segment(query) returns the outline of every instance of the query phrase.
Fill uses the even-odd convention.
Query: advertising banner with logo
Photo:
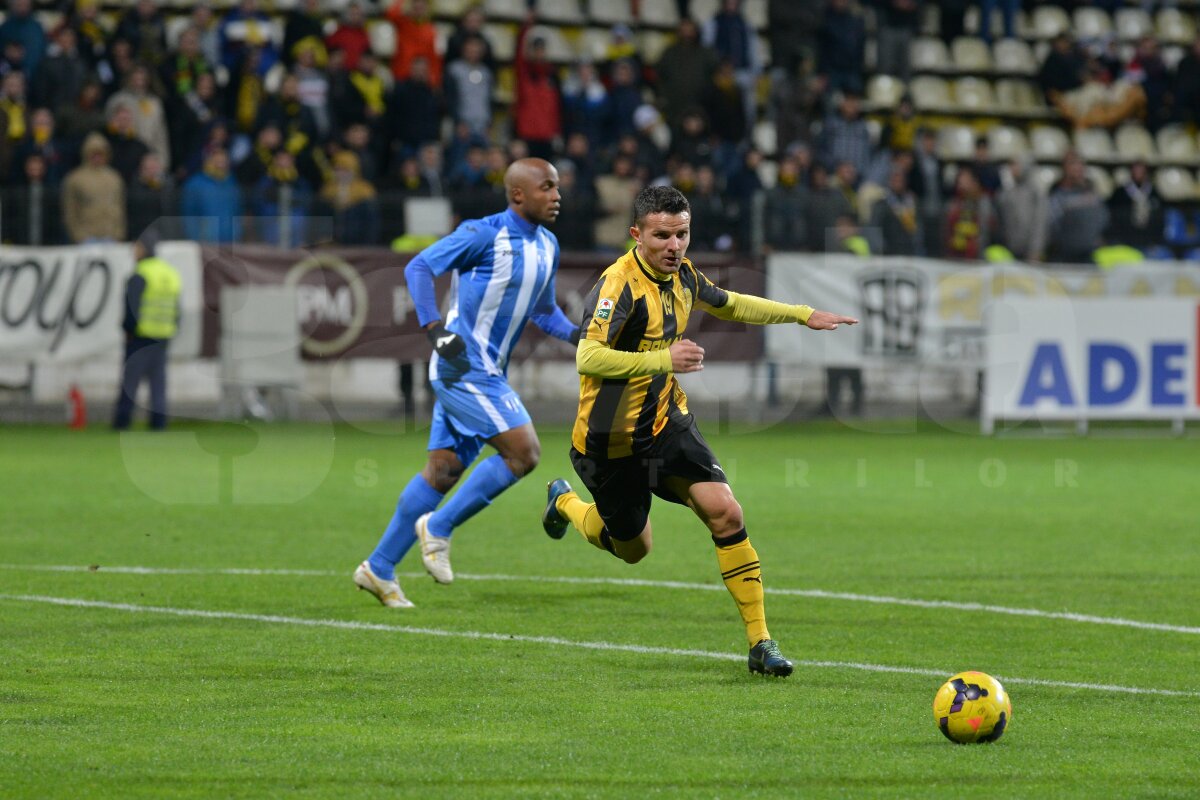
[[[988,353],[982,414],[984,433],[990,433],[996,421],[1119,419],[1179,420],[1200,418],[1200,368],[1200,301],[1179,299],[1121,300],[1086,298],[1013,298],[994,301],[988,313]]]
[[[46,362],[70,362],[118,352],[122,346],[121,316],[126,281],[133,269],[132,247],[120,244],[99,244],[77,247],[43,248],[0,247],[0,359],[7,361]]]
[[[310,359],[383,358],[410,361],[427,359],[431,348],[418,322],[402,271],[412,256],[378,248],[343,247],[317,250],[283,250],[267,246],[243,245],[231,247],[203,247],[205,317],[201,355],[216,357],[220,333],[219,303],[221,286],[251,283],[295,285],[297,292],[304,356]],[[753,326],[735,325],[700,314],[704,319],[686,334],[705,345],[708,361],[752,361],[762,357],[762,332]],[[603,270],[616,259],[612,254],[563,254],[556,280],[558,303],[572,320],[582,317],[584,300]],[[698,256],[697,264],[711,280],[736,291],[762,295],[765,277],[749,258],[723,255]],[[530,324],[514,353],[514,360],[535,359],[573,360],[574,347],[546,336]],[[445,275],[436,282],[443,301],[450,284]]]
[[[765,347],[769,359],[781,364],[797,363],[845,367],[912,364],[983,369],[985,359],[985,314],[993,300],[1022,297],[1102,297],[1125,298],[1152,297],[1200,297],[1200,267],[1193,264],[1146,265],[1109,271],[1077,267],[990,266],[911,258],[858,258],[850,255],[772,254],[767,263],[768,296],[858,317],[861,323],[833,336],[812,336],[793,326],[770,326]]]

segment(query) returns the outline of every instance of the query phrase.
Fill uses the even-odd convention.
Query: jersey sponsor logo
[[[662,350],[669,347],[683,338],[682,334],[669,339],[644,339],[639,342],[638,348],[638,352],[646,352]]]
[[[606,298],[599,300],[595,314],[595,319],[608,320],[611,316],[612,311],[615,305],[613,300]]]

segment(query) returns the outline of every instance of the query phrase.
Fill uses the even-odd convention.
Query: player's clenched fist
[[[704,349],[691,340],[683,339],[670,346],[669,351],[671,355],[672,369],[674,373],[687,373],[703,370]]]

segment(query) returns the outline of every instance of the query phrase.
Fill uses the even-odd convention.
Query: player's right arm
[[[667,349],[642,352],[619,350],[614,347],[625,327],[634,304],[632,288],[618,271],[604,274],[585,301],[585,315],[576,358],[578,372],[582,375],[600,378],[626,378],[657,375],[674,372],[685,373],[701,370],[704,350],[690,340],[680,340]]]

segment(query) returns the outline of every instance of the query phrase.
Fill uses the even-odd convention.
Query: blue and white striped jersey
[[[501,213],[462,223],[453,233],[433,244],[416,257],[436,276],[452,271],[450,301],[444,327],[462,337],[468,346],[465,355],[450,360],[433,353],[430,367],[430,379],[449,379],[471,374],[504,375],[513,350],[527,322],[533,320],[549,333],[566,322],[555,301],[555,279],[560,251],[556,237],[540,225],[530,223],[510,209]],[[422,325],[437,317],[418,306],[418,315]]]

